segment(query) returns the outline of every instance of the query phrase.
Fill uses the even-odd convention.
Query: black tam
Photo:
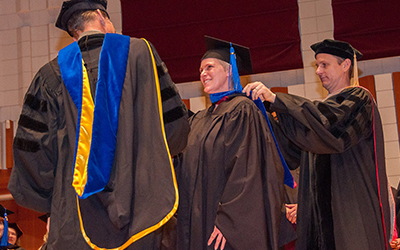
[[[55,25],[56,27],[66,31],[72,36],[69,32],[68,29],[68,22],[71,17],[75,12],[80,11],[84,11],[95,10],[99,9],[102,10],[108,14],[106,10],[107,8],[107,0],[70,0],[68,1],[64,1],[58,17]]]
[[[351,60],[353,65],[354,54],[356,54],[356,56],[357,60],[361,59],[362,55],[362,53],[360,52],[349,44],[349,43],[342,41],[336,40],[326,39],[321,42],[316,43],[310,46],[311,48],[315,53],[316,58],[317,54],[324,53],[329,54],[343,58],[347,58]]]

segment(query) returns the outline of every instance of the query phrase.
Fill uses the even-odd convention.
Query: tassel
[[[8,220],[6,211],[5,209],[4,218],[4,226],[3,233],[0,244],[1,247],[6,246],[8,246],[9,245],[8,240]]]
[[[236,57],[234,49],[232,45],[232,43],[230,43],[230,64],[232,68],[232,69],[233,89],[237,91],[241,92],[243,88],[242,88],[239,75],[236,61]]]
[[[358,70],[357,63],[356,53],[354,51],[354,58],[353,73],[353,82],[352,86],[359,86]]]

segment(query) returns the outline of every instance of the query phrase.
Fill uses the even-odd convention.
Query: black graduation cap
[[[0,217],[1,217],[5,218],[4,217],[5,212],[7,215],[14,214],[14,212],[5,208],[5,207],[0,204]]]
[[[230,42],[219,39],[205,35],[205,40],[207,51],[204,55],[201,60],[208,58],[214,58],[219,59],[228,63],[230,63]],[[236,56],[237,65],[239,73],[250,74],[252,73],[252,67],[251,56],[249,48],[244,46],[232,43],[232,47],[234,48]]]
[[[12,228],[16,231],[17,235],[17,239],[19,239],[23,234],[22,230],[21,230],[17,224],[18,223],[8,223],[8,228]]]
[[[107,7],[107,0],[70,0],[68,1],[64,1],[57,19],[55,26],[65,31],[67,31],[71,36],[73,35],[68,32],[68,22],[72,15],[77,11],[84,11],[95,10],[99,9],[105,11],[108,17],[109,17],[107,11],[106,12]]]
[[[38,217],[41,221],[42,221],[46,223],[47,223],[47,220],[50,215],[51,214],[47,213]]]
[[[2,239],[4,238],[2,238],[0,243],[0,250],[5,249],[13,249],[18,248],[18,246],[9,244],[5,241],[4,243],[3,240],[5,239],[6,241],[6,238]],[[5,208],[5,207],[0,204],[0,217],[4,218],[6,214],[6,216],[11,215],[9,214],[14,214],[14,212]],[[11,223],[7,223],[7,221],[6,221],[4,223],[4,229],[3,233],[7,228],[8,231],[9,224],[11,224]],[[7,237],[8,239],[8,236]]]
[[[316,43],[310,46],[311,48],[315,53],[316,58],[317,54],[324,53],[334,55],[343,58],[347,58],[351,60],[351,61],[353,65],[354,54],[356,54],[356,58],[357,60],[361,59],[362,55],[362,53],[360,52],[349,44],[349,43],[342,41],[336,40],[326,39],[321,42]]]

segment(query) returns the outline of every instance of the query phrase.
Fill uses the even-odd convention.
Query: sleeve
[[[49,69],[45,70],[50,64],[46,64],[35,76],[25,96],[21,114],[19,118],[17,130],[13,145],[14,159],[14,165],[9,181],[8,188],[17,203],[20,205],[36,211],[46,213],[50,212],[55,172],[58,157],[57,146],[57,109],[56,100],[51,96],[55,95],[45,87],[48,86],[46,77],[44,75],[52,73]]]
[[[186,147],[187,139],[190,130],[188,120],[188,112],[187,108],[181,99],[178,90],[172,80],[168,72],[167,66],[161,59],[153,45],[151,44],[154,55],[157,67],[158,74],[160,83],[164,122],[167,139],[171,155],[173,156],[178,154],[180,152]]]
[[[226,122],[226,128],[224,132],[226,136],[225,143],[225,151],[226,173],[229,176],[223,192],[217,212],[215,224],[225,237],[228,243],[235,249],[273,249],[267,246],[274,245],[273,232],[267,232],[267,223],[275,224],[271,221],[276,221],[275,227],[279,227],[281,211],[282,198],[279,194],[279,189],[283,190],[283,173],[281,177],[271,175],[269,178],[276,180],[276,183],[281,183],[279,188],[273,183],[269,183],[275,190],[276,197],[264,197],[266,187],[263,186],[263,165],[265,168],[265,158],[263,154],[268,152],[264,150],[267,144],[271,143],[266,136],[267,129],[260,119],[263,118],[261,113],[257,115],[256,107],[251,107],[251,105],[241,105],[236,112],[229,115]],[[271,203],[274,210],[266,216],[266,205],[262,202],[267,200]],[[275,170],[271,169],[271,174]]]
[[[317,101],[312,102],[304,98],[288,94],[277,93],[277,97],[274,103],[270,105],[270,111],[276,111],[280,126],[287,138],[290,138],[297,146],[303,150],[321,154],[341,153],[356,144],[361,140],[369,136],[372,132],[372,124],[373,101],[367,91],[362,88],[355,87],[347,89],[323,102]]]
[[[300,167],[301,153],[301,149],[298,147],[285,136],[278,122],[274,117],[272,114],[268,113],[268,117],[274,134],[279,146],[279,148],[290,170],[293,170],[298,169],[299,165]]]

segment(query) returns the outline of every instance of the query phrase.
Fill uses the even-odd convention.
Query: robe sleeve
[[[279,126],[279,122],[269,113],[268,112],[268,117],[275,137],[279,146],[279,148],[290,170],[294,170],[298,168],[300,166],[301,154],[301,149],[288,139],[283,132],[281,127]]]
[[[274,244],[270,238],[274,236],[272,232],[267,232],[267,222],[271,223],[271,218],[265,214],[265,210],[264,198],[268,199],[276,211],[271,211],[270,215],[279,221],[281,203],[279,189],[274,190],[276,197],[264,197],[262,166],[265,167],[264,163],[265,153],[269,153],[264,150],[267,144],[271,145],[271,138],[266,135],[267,130],[265,121],[261,113],[258,114],[258,109],[248,104],[239,105],[237,109],[225,118],[225,150],[224,154],[228,179],[223,192],[218,209],[215,223],[225,237],[228,243],[235,249],[276,249],[269,247]],[[280,181],[280,185],[283,189],[283,173],[282,176],[272,176],[268,177],[277,181],[271,185],[273,186]]]
[[[16,202],[20,205],[36,211],[46,213],[50,212],[55,172],[58,155],[57,129],[58,125],[57,114],[58,110],[56,98],[58,92],[55,86],[60,86],[49,80],[57,81],[49,62],[35,76],[25,96],[21,114],[18,123],[18,127],[14,141],[13,148],[15,162],[12,171],[8,187]]]
[[[168,143],[171,155],[173,156],[176,155],[186,147],[188,132],[189,134],[188,112],[187,108],[181,99],[178,90],[175,85],[170,76],[166,65],[161,59],[154,47],[151,44],[154,55],[157,67],[160,84],[162,103],[164,124]]]
[[[325,101],[316,101],[312,102],[304,98],[288,94],[278,93],[275,102],[270,105],[270,111],[276,111],[280,126],[287,137],[291,139],[297,146],[306,151],[321,154],[341,153],[355,145],[362,139],[368,137],[372,132],[372,113],[373,111],[370,94],[362,88],[355,87],[347,89],[338,94],[331,97]]]

